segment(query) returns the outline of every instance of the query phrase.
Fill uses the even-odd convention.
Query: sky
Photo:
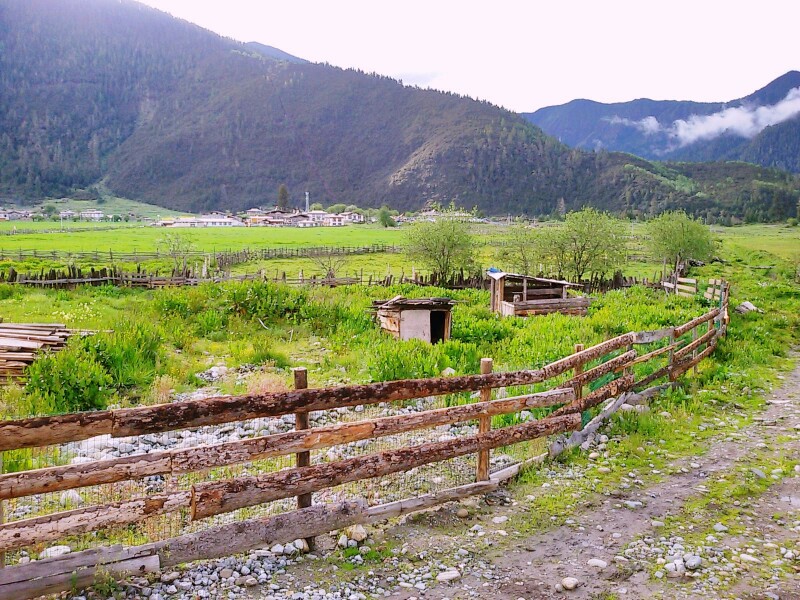
[[[411,84],[468,95],[522,113],[580,98],[614,102],[643,98],[706,101],[726,101],[746,96],[789,70],[800,70],[800,53],[797,48],[797,27],[800,22],[800,3],[793,0],[673,0],[664,3],[645,0],[496,0],[492,1],[412,0],[144,0],[144,3],[239,41],[257,41],[309,60],[391,76]]]

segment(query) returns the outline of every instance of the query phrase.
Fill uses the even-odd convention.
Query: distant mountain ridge
[[[627,102],[607,104],[586,100],[574,100],[563,105],[547,107],[523,115],[531,122],[569,146],[585,149],[628,152],[652,160],[716,161],[721,160],[740,160],[800,173],[800,71],[790,71],[748,96],[727,102],[705,103],[686,101],[659,101],[640,99]]]
[[[588,205],[630,215],[645,215],[682,207],[715,221],[734,218],[781,219],[794,213],[800,183],[786,173],[739,163],[708,165],[696,173],[677,165],[656,164],[626,154],[572,150],[518,115],[495,106],[458,95],[410,87],[386,77],[310,63],[263,44],[239,43],[130,0],[0,0],[0,200],[33,201],[48,196],[69,195],[99,183],[118,195],[182,211],[238,210],[274,202],[279,184],[286,183],[297,206],[308,189],[314,201],[416,209],[432,201],[476,207],[488,214],[547,215]]]

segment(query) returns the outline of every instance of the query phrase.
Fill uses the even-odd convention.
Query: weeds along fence
[[[140,574],[199,559],[215,558],[306,537],[313,546],[313,537],[357,523],[371,523],[494,489],[529,463],[547,458],[547,437],[563,434],[550,448],[550,455],[577,443],[624,401],[633,402],[664,386],[652,386],[658,380],[674,381],[711,354],[728,325],[726,303],[684,324],[655,331],[629,332],[538,368],[512,372],[493,372],[491,359],[482,359],[480,374],[308,389],[305,369],[295,369],[295,389],[271,393],[181,401],[167,404],[0,421],[0,444],[6,472],[0,476],[0,499],[6,519],[0,526],[0,548],[10,566],[0,569],[0,597],[23,599],[92,584],[97,576]],[[581,430],[582,415],[605,402],[600,413]],[[57,542],[74,551],[61,556],[46,548]]]

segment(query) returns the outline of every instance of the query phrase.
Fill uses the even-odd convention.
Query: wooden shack
[[[489,271],[491,300],[490,305],[492,311],[507,316],[529,316],[547,314],[554,312],[571,315],[585,316],[591,299],[585,296],[575,297],[568,297],[567,292],[569,288],[583,288],[580,284],[564,281],[511,273]]]
[[[449,340],[451,331],[451,309],[455,302],[448,298],[431,298],[409,299],[398,296],[387,301],[373,301],[373,308],[381,328],[400,340],[419,339],[431,343]]]

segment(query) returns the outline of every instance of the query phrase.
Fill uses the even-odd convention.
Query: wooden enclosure
[[[582,285],[563,281],[510,273],[489,271],[488,275],[490,279],[490,307],[492,311],[507,316],[533,316],[558,312],[563,314],[585,316],[591,299],[585,296],[569,298],[566,291],[570,288],[582,289]]]
[[[295,371],[295,390],[277,393],[212,398],[159,405],[0,421],[0,451],[68,444],[102,435],[120,438],[232,423],[255,418],[295,415],[295,430],[229,441],[53,466],[0,475],[0,509],[4,501],[162,475],[170,477],[183,473],[205,473],[186,490],[167,488],[158,492],[17,519],[0,524],[0,553],[28,548],[34,553],[47,545],[81,533],[136,526],[157,515],[179,511],[195,531],[133,547],[105,546],[0,569],[0,598],[24,599],[91,584],[99,572],[121,577],[131,573],[141,574],[199,559],[213,558],[316,535],[357,523],[371,523],[494,489],[503,481],[517,474],[526,461],[490,473],[490,450],[580,429],[583,412],[606,402],[619,404],[621,394],[644,389],[661,378],[673,381],[712,353],[726,326],[724,305],[677,327],[623,334],[539,368],[510,372],[493,372],[490,358],[481,362],[481,374],[308,389],[304,368]],[[360,497],[311,505],[312,494],[349,482],[378,478],[466,455],[478,455],[473,483],[372,506]],[[310,451],[477,420],[477,432],[330,461],[310,461]],[[460,402],[443,408],[309,427],[308,416],[314,411],[337,411],[345,407],[382,405],[464,392],[479,392],[477,399],[468,394]],[[297,496],[297,509],[262,518],[252,518],[198,528],[198,521],[242,509]],[[295,456],[295,467],[233,477],[220,467],[246,464],[269,457]],[[545,417],[493,428],[492,417],[543,408],[554,407]],[[493,398],[493,389],[536,384],[539,388],[517,387],[509,397]]]
[[[418,339],[431,343],[436,343],[450,339],[452,320],[451,308],[456,303],[448,298],[432,298],[410,299],[398,296],[387,301],[373,301],[373,307],[378,321],[382,329],[401,340]]]

